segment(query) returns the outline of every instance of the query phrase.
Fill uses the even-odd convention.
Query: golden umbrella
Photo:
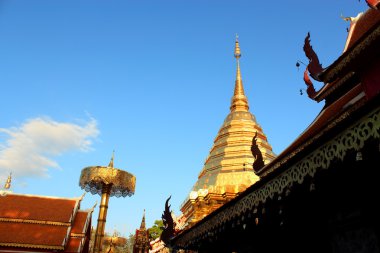
[[[104,236],[109,197],[113,196],[122,197],[132,196],[134,194],[136,179],[134,175],[125,171],[115,168],[113,163],[114,159],[114,153],[108,166],[92,166],[84,168],[81,173],[79,184],[85,191],[101,195],[101,202],[99,208],[99,213],[94,245],[94,253],[100,252],[102,247],[102,240]]]

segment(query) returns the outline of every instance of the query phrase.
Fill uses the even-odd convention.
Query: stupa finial
[[[4,187],[5,190],[9,190],[11,186],[12,174],[11,172],[10,175],[9,175],[5,184]]]
[[[238,39],[238,35],[236,34],[235,46],[234,55],[237,61],[237,70],[236,75],[235,86],[234,95],[233,95],[230,108],[231,112],[239,110],[240,111],[248,111],[249,107],[248,105],[248,101],[245,95],[242,80],[239,60],[241,57],[241,53]]]
[[[234,55],[237,60],[241,57],[240,46],[239,48],[238,34],[236,34],[235,45],[235,50]]]
[[[108,167],[113,168],[114,168],[114,155],[115,151],[113,150],[112,156],[109,164]]]

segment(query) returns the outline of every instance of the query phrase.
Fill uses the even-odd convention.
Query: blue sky
[[[276,154],[285,149],[315,118],[323,106],[299,94],[299,89],[305,86],[302,79],[304,67],[297,71],[296,60],[307,61],[302,49],[305,36],[310,30],[312,47],[318,54],[323,67],[330,65],[342,52],[349,24],[341,19],[339,15],[354,16],[368,8],[364,0],[276,1],[272,4],[267,1],[179,1],[37,1],[0,0],[0,179],[2,183],[11,170],[14,176],[12,190],[17,193],[70,197],[80,196],[83,192],[78,185],[81,169],[91,165],[107,165],[115,149],[115,166],[134,174],[137,179],[135,195],[129,198],[111,198],[106,230],[112,232],[114,228],[127,235],[140,226],[143,209],[146,209],[147,226],[151,226],[156,219],[160,219],[166,198],[172,194],[171,206],[178,215],[180,204],[185,200],[201,169],[218,130],[228,113],[234,84],[236,65],[233,55],[235,34],[238,33],[242,52],[241,67],[244,86],[251,112],[256,116]],[[101,198],[87,193],[81,208],[89,208]],[[96,208],[92,221],[95,227],[98,213]]]

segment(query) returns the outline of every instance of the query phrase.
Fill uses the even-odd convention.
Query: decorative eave
[[[368,61],[368,55],[362,53],[369,48],[373,48],[374,52],[379,52],[380,36],[380,23],[378,23],[368,31],[350,48],[339,57],[335,62],[325,69],[319,76],[321,80],[327,84],[332,82],[338,77],[344,76],[355,69],[353,69],[355,63],[364,59],[364,62]]]
[[[380,50],[378,46],[380,43],[380,11],[375,8],[367,10],[364,14],[359,14],[358,17],[347,19],[351,21],[351,27],[348,36],[343,54],[333,63],[328,67],[323,69],[320,64],[317,55],[310,44],[310,36],[309,32],[305,39],[305,43],[303,48],[308,59],[310,60],[304,73],[304,81],[307,87],[307,93],[310,98],[318,102],[328,98],[331,95],[340,91],[342,84],[348,83],[350,79],[358,78],[362,72],[366,70],[364,65],[357,62],[366,63],[375,59]],[[309,77],[309,73],[314,80],[325,83],[323,87],[317,91],[315,90],[312,82]]]
[[[335,160],[343,160],[350,150],[359,150],[363,147],[365,142],[370,139],[380,139],[380,110],[379,103],[373,100],[368,105],[363,99],[362,102],[356,104],[350,109],[330,123],[323,132],[312,137],[308,143],[305,143],[306,147],[289,152],[286,156],[267,165],[261,180],[249,188],[239,196],[212,213],[190,229],[184,231],[172,239],[172,243],[178,247],[183,248],[187,248],[191,243],[217,231],[227,223],[240,217],[247,211],[255,213],[260,205],[264,205],[266,201],[284,193],[295,184],[302,184],[306,178],[312,177],[320,171],[329,169],[331,164]],[[364,110],[371,111],[363,117],[359,118],[360,112]],[[318,148],[308,149],[311,145],[320,145]],[[340,131],[342,126],[347,126],[344,131]],[[334,138],[325,138],[333,134]],[[325,143],[321,145],[318,143]]]
[[[323,86],[315,95],[314,98],[317,102],[320,102],[326,99],[332,94],[333,94],[338,90],[345,84],[349,82],[350,80],[355,78],[357,75],[354,73],[356,72],[348,72],[345,76],[333,82]]]

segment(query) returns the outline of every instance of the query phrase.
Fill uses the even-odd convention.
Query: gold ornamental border
[[[31,248],[45,249],[58,250],[64,250],[64,247],[62,246],[51,246],[47,245],[31,244],[13,243],[0,243],[0,246],[10,247],[14,247]]]
[[[277,194],[281,194],[284,190],[289,188],[295,183],[302,184],[303,180],[308,176],[314,177],[317,170],[328,169],[332,161],[337,158],[343,160],[349,149],[360,150],[368,139],[373,138],[380,139],[380,108],[377,108],[352,125],[335,138],[323,145],[319,148],[278,176],[261,187],[245,196],[235,204],[218,213],[209,220],[192,229],[177,239],[176,244],[180,246],[185,246],[187,242],[215,229],[222,224],[233,219],[235,217],[240,215],[249,210],[251,210],[263,203],[269,198],[273,198]]]
[[[0,218],[0,222],[6,222],[23,223],[34,224],[47,225],[64,226],[65,226],[69,227],[71,224],[72,223],[64,222],[44,221],[38,220],[22,219],[6,218]]]
[[[84,238],[86,235],[83,233],[71,233],[70,236],[72,238]]]

